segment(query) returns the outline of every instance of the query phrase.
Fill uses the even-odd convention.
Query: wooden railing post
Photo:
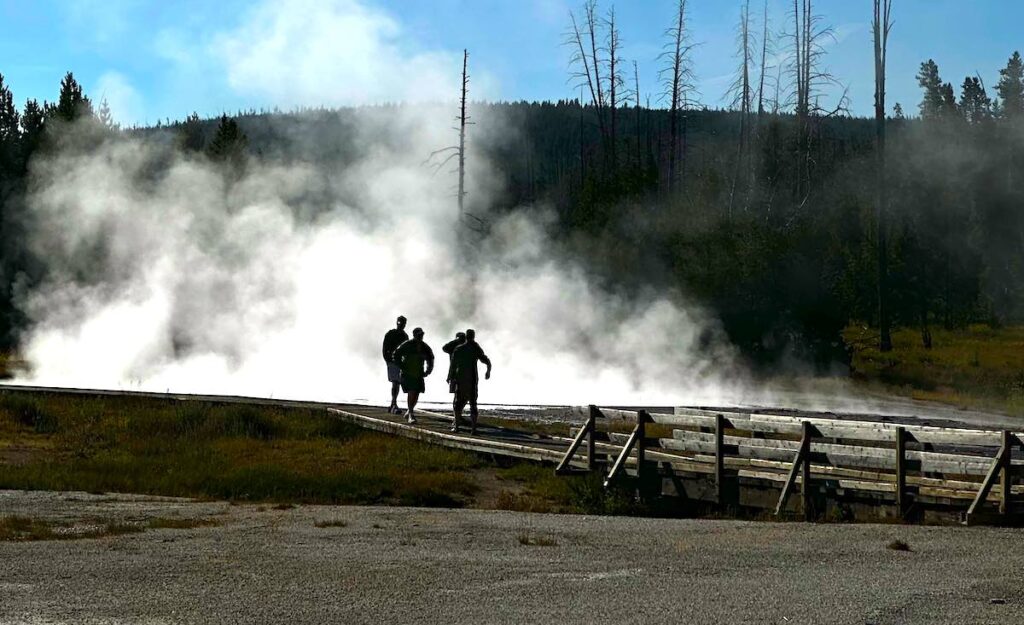
[[[1012,436],[1011,432],[1007,430],[1003,430],[1002,435],[1002,445],[1006,452],[1003,457],[1002,475],[1001,483],[1000,514],[1007,517],[1012,511]]]
[[[650,419],[649,412],[640,409],[637,413],[637,424],[636,428],[637,434],[637,439],[636,443],[637,449],[637,474],[638,482],[642,484],[642,480],[644,476],[644,469],[646,449],[646,440],[645,425]]]
[[[596,425],[597,419],[601,414],[599,409],[594,405],[590,405],[590,415],[587,424],[588,431],[587,450],[587,465],[589,471],[593,471],[596,467]]]
[[[724,504],[725,498],[725,478],[724,455],[724,418],[720,413],[715,416],[715,473],[716,495],[716,503],[720,506]]]
[[[906,473],[906,429],[902,426],[896,427],[896,439],[895,443],[896,451],[896,499],[900,517],[904,518],[907,512]]]
[[[807,521],[812,520],[812,495],[810,479],[810,457],[809,459],[812,431],[812,427],[810,421],[804,421],[802,425],[802,433],[801,452],[803,456],[803,461],[801,465],[802,475],[802,481],[801,488],[803,511],[804,516]]]

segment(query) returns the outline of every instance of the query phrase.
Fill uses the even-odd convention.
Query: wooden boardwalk
[[[765,509],[780,515],[800,514],[806,518],[843,517],[856,508],[861,519],[869,512],[911,520],[953,518],[972,523],[1019,523],[1024,496],[1022,446],[1024,432],[946,427],[836,418],[827,416],[763,414],[739,409],[710,410],[677,407],[671,414],[590,406],[570,409],[579,424],[565,436],[542,434],[492,424],[481,426],[476,435],[450,433],[451,416],[422,410],[418,423],[412,425],[378,407],[328,407],[331,414],[365,428],[458,449],[548,463],[560,474],[600,471],[607,487],[617,480],[632,480],[646,496],[672,495],[690,502],[702,502],[722,509]]]

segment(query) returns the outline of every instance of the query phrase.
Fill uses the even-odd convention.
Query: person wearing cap
[[[392,383],[391,394],[391,403],[388,410],[389,413],[396,414],[400,412],[397,402],[400,384],[400,369],[394,358],[395,350],[410,338],[404,330],[407,322],[405,316],[399,316],[396,321],[396,327],[388,331],[384,336],[382,348],[382,354],[387,366],[388,381]]]
[[[413,330],[413,338],[402,343],[394,352],[394,360],[399,366],[401,373],[401,386],[403,391],[407,393],[408,409],[405,415],[408,423],[412,424],[416,422],[414,410],[420,394],[425,391],[425,377],[429,376],[434,366],[434,355],[430,347],[423,341],[424,331],[418,327]]]
[[[479,379],[477,363],[482,361],[486,366],[485,380],[490,378],[492,366],[489,359],[481,347],[475,340],[475,333],[474,329],[467,329],[465,342],[454,350],[452,355],[451,376],[456,386],[456,394],[454,404],[454,415],[453,432],[459,432],[462,410],[469,402],[471,422],[471,433],[476,434],[477,420],[478,416],[477,403]]]
[[[453,415],[455,406],[454,395],[456,392],[456,385],[452,375],[452,357],[454,350],[465,342],[465,338],[466,336],[464,332],[457,332],[454,340],[450,341],[443,346],[442,349],[445,353],[449,354],[449,367],[446,381],[449,385],[449,392],[453,394]]]

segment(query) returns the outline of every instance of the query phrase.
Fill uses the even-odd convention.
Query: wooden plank
[[[755,412],[718,412],[700,409],[676,408],[674,417],[692,417],[698,420],[707,420],[720,413],[730,422],[733,429],[745,429],[775,433],[798,434],[803,421],[808,421],[819,430],[818,436],[829,438],[894,442],[896,427],[904,427],[911,441],[922,443],[998,447],[1001,443],[1001,431],[966,428],[947,428],[931,426],[817,417],[803,417],[763,414]],[[654,422],[660,422],[656,416]]]
[[[801,467],[802,471],[801,493],[802,497],[802,507],[804,518],[807,522],[812,519],[813,512],[811,482],[811,464],[808,456],[811,449],[811,439],[813,435],[811,424],[805,421],[803,427],[802,451],[804,451],[804,460]]]
[[[811,452],[811,462],[858,468],[870,468],[894,471],[898,468],[892,449],[829,443],[812,443]],[[988,469],[988,458],[975,455],[920,451],[905,451],[906,470],[955,475],[984,476]],[[723,442],[737,448],[734,453],[746,457],[786,461],[801,444],[797,441],[726,436]],[[660,439],[658,444],[665,449],[711,453],[715,451],[713,435],[682,430],[673,430],[674,439]]]
[[[804,430],[804,435],[800,447],[793,461],[790,471],[783,488],[775,510],[775,516],[780,515],[796,479],[798,472],[802,465],[806,463],[806,457],[809,452],[810,446],[810,430],[807,426]]]
[[[327,408],[327,412],[365,428],[448,447],[481,453],[492,453],[542,462],[559,462],[563,456],[559,451],[491,440],[466,437],[426,430],[415,426],[398,423],[349,412],[336,408]]]

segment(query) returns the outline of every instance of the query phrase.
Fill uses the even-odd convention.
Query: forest
[[[999,326],[1024,322],[1024,63],[1013,50],[990,92],[977,76],[943,77],[937,60],[921,59],[918,76],[894,76],[893,81],[917,80],[920,102],[884,104],[884,53],[890,25],[887,2],[875,3],[876,79],[881,60],[881,93],[873,120],[848,114],[839,79],[827,73],[824,40],[829,34],[809,2],[794,4],[791,27],[772,36],[746,3],[738,27],[738,67],[728,108],[703,106],[692,88],[691,55],[697,53],[687,28],[686,1],[681,1],[659,69],[667,92],[653,104],[629,87],[637,67],[617,58],[618,34],[613,11],[590,1],[572,15],[566,43],[575,52],[571,71],[580,96],[553,102],[477,102],[470,105],[478,126],[496,118],[517,130],[505,139],[478,146],[503,178],[503,193],[486,208],[492,214],[532,207],[549,207],[556,214],[554,239],[608,289],[625,295],[647,289],[679,292],[711,309],[748,361],[767,369],[794,358],[824,371],[850,361],[842,330],[854,322],[872,327],[883,351],[891,328],[914,329],[925,349],[932,348],[932,329],[958,329],[977,323]],[[195,114],[149,127],[120,128],[105,102],[94,103],[69,71],[54,102],[27,101],[21,106],[0,74],[0,336],[5,350],[15,351],[28,322],[18,303],[46,275],[46,262],[23,244],[34,223],[26,202],[32,188],[33,162],[53,150],[89,150],[117,135],[128,134],[171,143],[175,149],[240,168],[248,159],[315,160],[343,165],[361,149],[352,138],[360,116],[418,104],[278,111],[250,110],[205,120]],[[283,129],[338,138],[338,142],[290,144]],[[780,52],[789,60],[775,68],[766,64]],[[475,221],[474,232],[486,232],[487,218]],[[839,93],[829,106],[826,93]]]

